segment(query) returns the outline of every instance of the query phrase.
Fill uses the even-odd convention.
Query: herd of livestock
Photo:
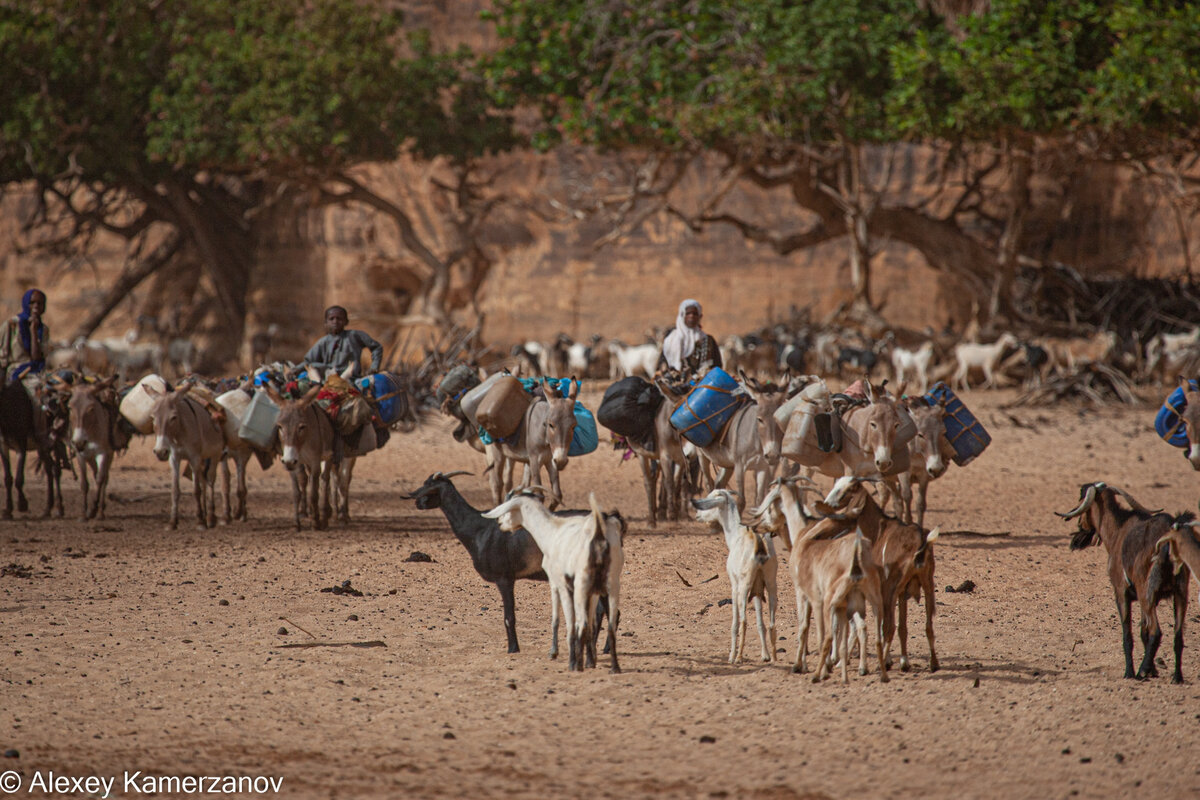
[[[562,335],[550,343],[523,342],[488,375],[474,363],[439,370],[441,383],[426,394],[409,380],[405,408],[435,405],[460,421],[454,437],[483,454],[493,502],[490,511],[473,508],[454,486],[455,473],[435,473],[406,497],[423,509],[440,508],[480,574],[502,593],[508,650],[517,652],[513,582],[523,579],[548,581],[551,591],[552,657],[557,655],[560,618],[566,623],[570,669],[595,665],[602,618],[607,618],[607,651],[615,672],[626,518],[589,495],[586,510],[559,510],[565,496],[559,477],[569,458],[596,449],[596,422],[611,431],[616,445],[641,463],[649,525],[690,516],[724,533],[733,611],[729,661],[741,661],[752,608],[764,662],[775,659],[779,550],[786,555],[801,623],[793,670],[806,673],[809,625],[816,620],[816,681],[840,665],[843,682],[856,648],[860,674],[866,674],[869,641],[884,682],[898,632],[901,669],[909,669],[907,622],[909,599],[924,603],[929,671],[938,669],[934,635],[934,546],[940,531],[925,527],[926,492],[952,461],[964,467],[988,445],[987,434],[953,392],[976,384],[1037,383],[1101,364],[1141,381],[1192,371],[1200,350],[1200,327],[1188,333],[1159,335],[1133,353],[1113,335],[1021,341],[1006,332],[991,342],[949,341],[930,332],[916,342],[891,334],[874,339],[834,329],[800,337],[780,327],[722,342],[723,367],[701,376],[656,373],[660,344],[577,343]],[[153,435],[155,455],[172,466],[171,528],[179,524],[180,476],[191,475],[198,524],[209,528],[217,522],[216,477],[223,475],[224,520],[246,519],[246,467],[252,457],[267,467],[277,456],[293,478],[295,526],[325,527],[333,515],[349,520],[349,489],[356,461],[376,447],[351,436],[338,451],[339,423],[318,384],[296,390],[301,366],[274,363],[240,379],[213,383],[190,375],[173,386],[153,375],[121,388],[116,375],[97,378],[83,361],[49,374],[30,392],[14,383],[0,391],[7,516],[28,508],[22,478],[25,451],[36,451],[47,482],[46,515],[63,512],[61,474],[78,466],[83,518],[103,518],[110,467],[134,434]],[[1179,682],[1190,573],[1200,568],[1196,517],[1150,511],[1118,487],[1097,482],[1081,486],[1076,507],[1060,516],[1078,521],[1072,549],[1103,542],[1122,627],[1126,677],[1152,678],[1161,635],[1156,608],[1168,596],[1174,603],[1174,681]],[[1160,434],[1186,451],[1193,468],[1200,469],[1200,445],[1185,434],[1200,427],[1200,389],[1181,379]],[[579,402],[579,382],[550,376],[606,378],[612,382],[594,414]],[[1144,660],[1133,667],[1133,604],[1139,607]],[[246,434],[250,416],[270,408],[267,437]],[[139,401],[140,418],[126,418],[131,392]],[[230,461],[237,472],[236,505],[232,502]],[[818,490],[816,475],[833,479],[832,489]],[[360,391],[370,400],[375,384],[367,378]],[[18,455],[15,480],[8,451]]]

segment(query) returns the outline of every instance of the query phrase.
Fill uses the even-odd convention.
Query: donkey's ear
[[[306,406],[315,401],[319,393],[323,387],[318,385],[311,387],[297,403],[301,406]]]
[[[581,384],[573,374],[570,379],[570,390],[568,395],[568,399],[575,400],[579,393]]]

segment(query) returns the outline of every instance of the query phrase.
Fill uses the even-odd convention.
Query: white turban
[[[679,306],[674,330],[669,333],[663,343],[663,354],[669,366],[673,369],[679,370],[683,369],[685,359],[691,355],[702,338],[706,336],[698,324],[696,328],[689,328],[684,320],[687,309],[694,307],[702,313],[700,302],[690,298],[684,300]]]

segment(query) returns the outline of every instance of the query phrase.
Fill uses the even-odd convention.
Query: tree
[[[1138,153],[1156,154],[1194,130],[1200,110],[1195,93],[1195,39],[1187,40],[1198,7],[1186,3],[1168,14],[1156,4],[1005,0],[977,13],[948,20],[928,4],[899,0],[736,3],[729,0],[651,3],[503,0],[496,14],[504,46],[493,61],[493,73],[511,96],[536,104],[545,123],[534,140],[543,147],[565,139],[607,147],[670,153],[663,163],[686,164],[702,153],[722,153],[726,175],[697,214],[671,207],[670,189],[686,169],[661,170],[661,180],[635,189],[641,203],[680,214],[696,231],[714,224],[733,224],[748,238],[772,243],[780,254],[846,236],[858,299],[870,303],[869,265],[877,242],[902,243],[920,251],[928,264],[982,300],[980,314],[1015,317],[1010,279],[1017,265],[1037,258],[1023,250],[1029,182],[1036,170],[1070,152],[1084,158],[1126,158],[1116,143],[1139,143]],[[731,180],[788,188],[796,207],[814,221],[797,235],[722,213],[719,200]],[[943,193],[907,203],[891,189],[889,164],[911,142],[940,150]],[[1181,48],[1168,69],[1143,64],[1139,55]],[[1119,102],[1148,82],[1163,99],[1137,104]],[[1182,35],[1164,30],[1181,17],[1189,18]]]
[[[365,201],[391,215],[402,229],[405,243],[430,269],[429,284],[438,284],[459,256],[436,255],[412,231],[411,220],[351,177],[355,164],[391,160],[405,150],[420,158],[445,157],[468,177],[476,157],[509,146],[508,119],[492,112],[482,82],[471,77],[472,59],[468,52],[435,53],[425,36],[404,30],[400,16],[350,0],[178,0],[168,3],[129,3],[118,0],[51,0],[36,4],[0,4],[0,106],[8,110],[0,123],[0,185],[34,184],[42,205],[29,223],[43,246],[78,249],[101,229],[133,241],[134,260],[80,332],[90,333],[125,293],[156,271],[185,257],[198,262],[212,288],[227,337],[221,357],[228,357],[243,335],[248,281],[254,265],[256,221],[269,205],[305,189],[330,201]],[[436,289],[428,303],[437,308]]]

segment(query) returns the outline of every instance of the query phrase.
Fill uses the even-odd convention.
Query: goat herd
[[[929,671],[938,670],[934,631],[934,546],[940,530],[925,527],[926,491],[952,461],[965,466],[987,443],[967,452],[948,435],[953,391],[925,391],[939,377],[965,388],[976,370],[990,386],[1016,371],[1025,380],[1043,380],[1051,371],[1118,357],[1111,335],[1073,343],[1021,343],[1007,333],[989,345],[963,341],[947,351],[933,338],[909,350],[891,338],[857,348],[837,338],[768,343],[761,337],[731,337],[722,348],[726,367],[739,376],[741,401],[711,441],[700,445],[681,434],[671,417],[687,400],[688,388],[653,374],[659,346],[579,345],[563,337],[548,346],[528,343],[513,348],[513,372],[523,363],[539,374],[595,374],[600,352],[608,353],[610,378],[645,374],[646,389],[661,398],[644,422],[648,435],[615,440],[641,463],[649,527],[663,519],[680,520],[688,502],[697,520],[722,531],[727,548],[726,568],[733,599],[729,662],[741,661],[752,608],[764,663],[776,656],[779,550],[787,556],[800,624],[793,671],[806,673],[809,627],[816,619],[816,681],[840,667],[843,683],[856,648],[859,674],[866,674],[870,639],[881,681],[888,681],[892,644],[899,633],[899,668],[908,671],[907,614],[909,599],[924,603]],[[422,509],[440,508],[483,579],[496,584],[502,596],[508,651],[517,652],[514,581],[547,580],[551,596],[551,658],[557,655],[560,618],[566,618],[569,669],[595,665],[602,620],[607,618],[606,651],[619,672],[617,648],[626,517],[603,507],[593,490],[586,510],[555,510],[565,496],[559,481],[576,428],[577,393],[543,382],[517,434],[492,440],[471,419],[461,439],[485,455],[494,508],[482,511],[471,506],[453,484],[459,472],[435,473],[406,497]],[[330,482],[335,477],[338,517],[349,520],[349,486],[356,459],[372,448],[350,448],[334,463],[334,423],[313,404],[313,392],[297,399],[266,388],[279,410],[276,441],[268,449],[240,440],[230,414],[211,402],[221,391],[255,392],[252,383],[207,387],[195,379],[157,397],[151,414],[156,454],[174,469],[170,525],[178,525],[181,464],[190,466],[200,525],[216,524],[215,474],[224,471],[225,520],[246,519],[246,463],[255,454],[265,466],[278,454],[293,477],[296,527],[305,515],[322,528],[331,517]],[[1121,489],[1098,481],[1082,486],[1076,508],[1059,516],[1077,521],[1072,550],[1103,542],[1122,627],[1126,677],[1152,678],[1161,635],[1156,605],[1168,596],[1174,601],[1174,682],[1182,681],[1183,628],[1191,571],[1200,570],[1196,517],[1150,511]],[[48,476],[47,514],[63,505],[57,481],[71,448],[78,458],[84,518],[103,518],[109,468],[130,434],[120,423],[115,378],[92,382],[77,376],[67,384],[50,380],[37,392],[32,415],[43,420],[18,436],[5,429],[6,518],[14,511],[7,451],[34,443]],[[1182,363],[1200,340],[1199,334],[1160,339],[1136,366],[1144,372]],[[1178,431],[1200,426],[1200,392],[1182,380]],[[837,394],[817,375],[792,375],[803,367],[831,377],[850,365],[868,376]],[[1144,658],[1135,671],[1133,661],[1132,606],[1139,604]],[[894,393],[868,377],[885,357],[901,387]],[[237,508],[231,509],[229,459],[238,467]],[[2,419],[22,400],[6,388]],[[1194,468],[1200,469],[1199,441],[1186,451]],[[513,489],[513,464],[525,464],[524,479]],[[813,476],[833,478],[833,488],[819,492]],[[18,509],[28,509],[17,468]],[[542,468],[549,472],[549,491],[539,486]],[[90,502],[89,469],[99,486]],[[903,395],[909,379],[920,393]]]

